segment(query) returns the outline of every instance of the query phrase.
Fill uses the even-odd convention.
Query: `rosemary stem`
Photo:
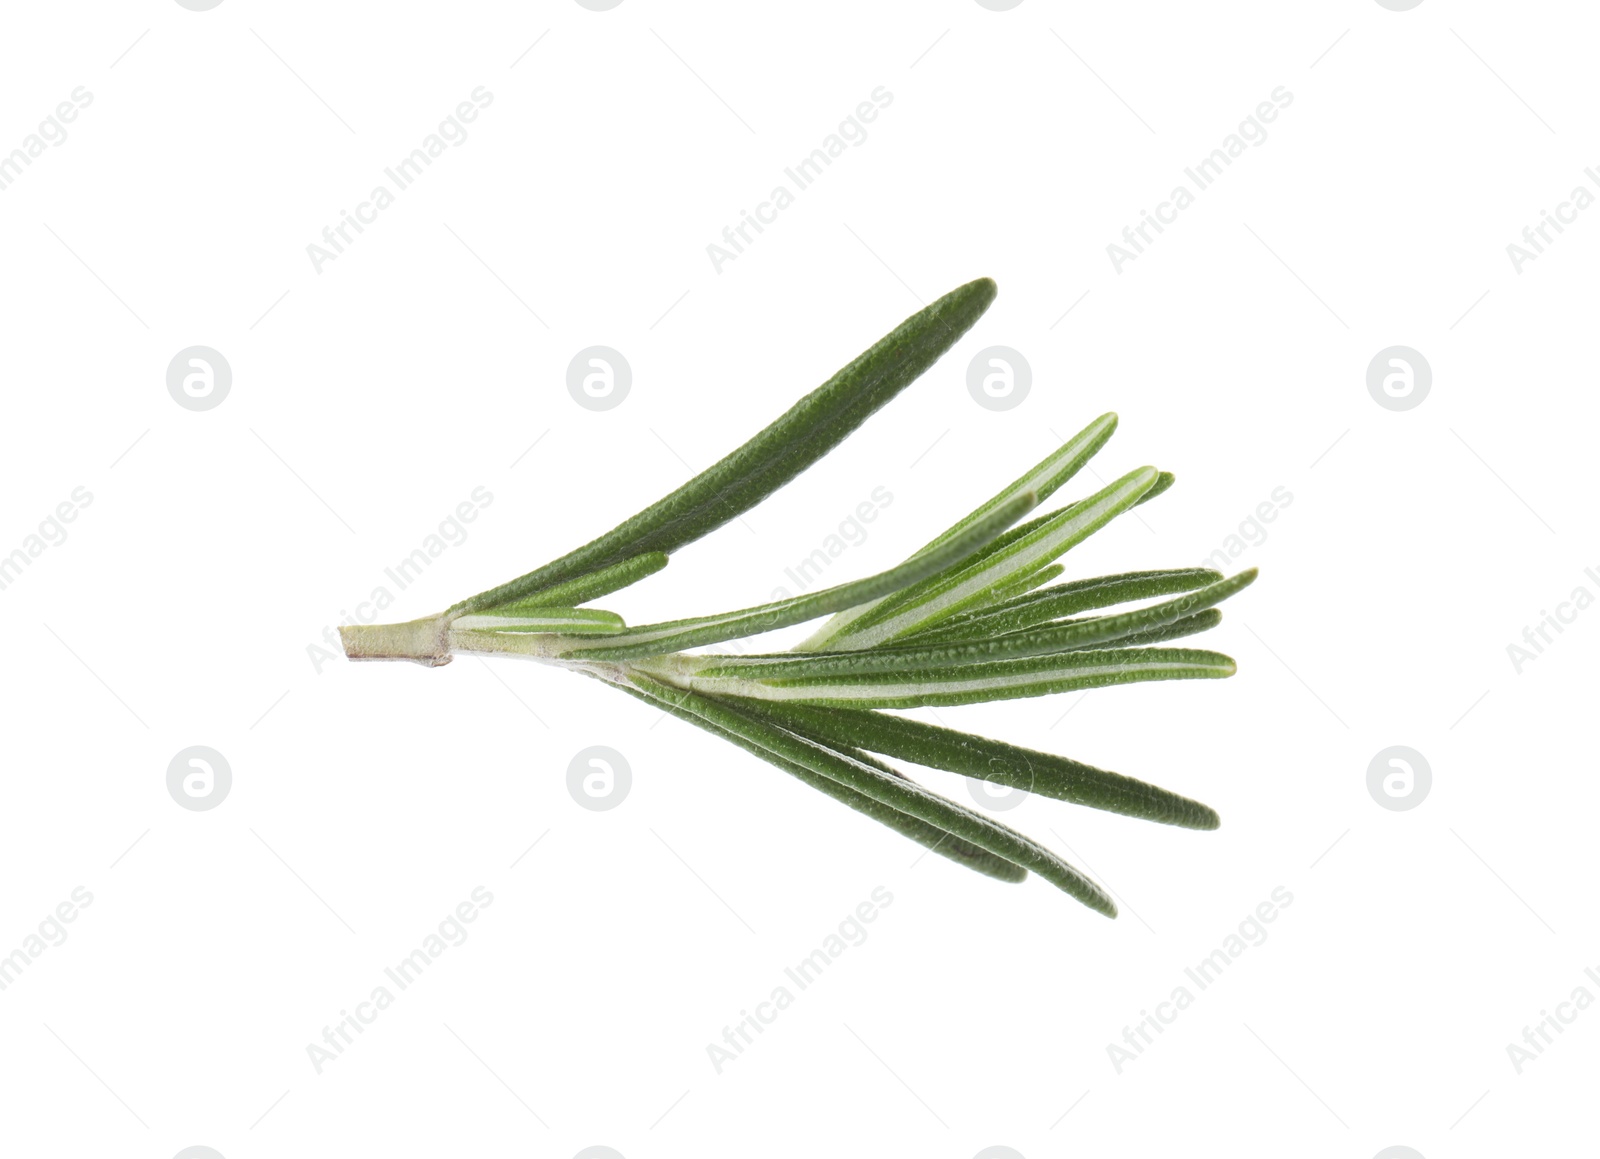
[[[448,620],[441,615],[402,623],[370,625],[345,625],[340,627],[340,635],[347,657],[354,660],[407,660],[429,666],[439,666],[450,662]]]

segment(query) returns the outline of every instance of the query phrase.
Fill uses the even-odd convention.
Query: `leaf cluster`
[[[599,679],[729,742],[953,861],[1001,880],[1019,881],[1032,871],[1101,914],[1116,916],[1107,891],[1053,852],[981,812],[934,793],[884,760],[905,761],[1124,815],[1192,829],[1216,829],[1219,817],[1210,807],[1160,787],[1070,759],[897,715],[893,710],[1011,699],[1147,681],[1221,678],[1234,673],[1234,661],[1221,653],[1170,644],[1215,627],[1222,615],[1216,606],[1254,581],[1254,569],[1229,577],[1202,567],[1141,571],[1060,582],[1065,554],[1114,520],[1171,487],[1174,476],[1146,465],[1095,491],[1042,514],[1040,510],[1105,444],[1118,425],[1115,414],[1103,414],[1024,474],[893,569],[832,588],[740,610],[639,626],[588,604],[662,570],[674,550],[739,516],[822,457],[946,352],[994,300],[995,283],[984,278],[959,288],[910,318],[728,457],[601,537],[532,572],[457,604],[441,617],[450,650],[528,656],[563,665]],[[786,652],[756,654],[690,652],[827,617],[808,639]]]

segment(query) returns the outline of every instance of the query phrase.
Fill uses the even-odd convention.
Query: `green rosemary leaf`
[[[1148,648],[1079,651],[931,670],[759,680],[736,677],[702,677],[647,663],[641,666],[709,696],[738,697],[854,708],[892,708],[939,707],[1046,695],[1060,692],[1158,680],[1224,678],[1235,674],[1235,661],[1222,654],[1200,650]],[[685,658],[665,658],[679,668]]]
[[[1206,631],[1218,625],[1224,617],[1219,609],[1211,608],[1153,629],[1133,633],[1104,643],[1105,647],[1123,648],[1149,645],[1186,637]]]
[[[1062,648],[1062,652],[1080,651],[1089,648],[1126,648],[1148,645],[1191,636],[1217,626],[1222,620],[1221,610],[1211,608],[1182,618],[1164,626],[1132,633],[1112,639]],[[940,639],[940,644],[974,641],[992,638],[970,633],[955,640]],[[1052,626],[1064,626],[1089,622],[1087,618],[1083,620],[1064,620],[1052,622]],[[907,643],[923,644],[921,637],[913,637]],[[859,655],[862,653],[835,653],[831,655]]]
[[[1095,617],[980,639],[824,653],[786,653],[731,657],[686,657],[685,670],[696,676],[791,681],[885,673],[932,672],[1015,659],[1076,651],[1159,629],[1223,601],[1249,585],[1256,577],[1256,569],[1249,569],[1233,577],[1159,604],[1114,616]]]
[[[1181,827],[1206,830],[1218,828],[1220,820],[1212,808],[1160,787],[1060,756],[884,713],[751,701],[742,707],[827,744],[851,746],[1076,804]]]
[[[1064,565],[1056,563],[1028,574],[1020,574],[995,585],[987,595],[987,601],[980,607],[987,608],[996,604],[1027,593],[1059,577],[1065,570]]]
[[[1062,859],[1025,836],[982,815],[946,799],[905,778],[888,775],[878,769],[837,752],[730,704],[651,680],[641,674],[635,682],[641,688],[775,754],[953,834],[1035,873],[1095,910],[1113,918],[1117,909],[1106,892]]]
[[[1043,586],[1060,577],[1065,571],[1065,565],[1058,563],[1054,563],[1031,574],[1023,579],[1012,584],[1004,584],[997,587],[996,593],[1005,599],[1024,594]]]
[[[1217,828],[1216,812],[1176,793],[1073,760],[876,711],[1004,700],[1144,681],[1223,678],[1235,673],[1234,660],[1220,653],[1164,646],[1219,624],[1218,604],[1254,580],[1254,570],[1227,579],[1205,568],[1126,573],[1061,584],[1063,554],[1120,515],[1173,487],[1175,475],[1146,466],[1057,511],[1024,517],[1082,469],[1116,429],[1116,415],[1102,415],[1029,471],[895,568],[850,584],[738,611],[629,628],[617,614],[585,605],[661,570],[670,553],[742,514],[823,457],[948,351],[994,300],[994,283],[984,278],[961,287],[911,317],[717,464],[598,538],[535,570],[431,616],[393,625],[342,624],[339,635],[348,658],[446,665],[456,652],[537,659],[606,682],[745,750],[947,858],[1001,880],[1022,881],[1030,870],[1103,914],[1117,912],[1105,891],[1051,851],[978,811],[934,794],[879,758],[902,759],[1123,814],[1196,829]],[[683,650],[778,629],[826,616],[812,637],[789,653],[753,656],[685,655]],[[1161,601],[1119,612],[1117,605]]]
[[[1133,505],[1158,477],[1155,467],[1144,467],[1129,473],[1092,496],[1055,514],[1024,536],[986,552],[949,573],[936,575],[880,603],[874,610],[832,636],[833,648],[857,650],[878,646],[940,622],[983,603],[996,585],[1020,573],[1032,573],[1052,562]]]
[[[454,606],[449,613],[473,612],[527,597],[552,586],[646,552],[672,552],[742,514],[816,462],[937,361],[985,311],[996,296],[995,282],[985,277],[958,288],[907,319],[749,441],[692,480],[590,543],[540,568]]]
[[[1015,597],[1044,584],[1064,573],[1064,565],[1054,564],[1031,575],[1000,583],[985,594],[984,598],[973,605],[973,611],[962,615],[968,615],[988,609],[993,605]],[[1059,511],[1045,514],[1011,529],[986,549],[989,554],[994,554],[1066,512],[1076,510],[1085,500]],[[1170,472],[1162,471],[1158,474],[1156,483],[1132,505],[1139,506],[1171,486],[1176,477]],[[978,563],[980,557],[975,557],[969,563]]]
[[[1175,475],[1171,472],[1161,471],[1156,482],[1138,501],[1135,505],[1141,505],[1155,498],[1169,489],[1175,482]]]
[[[554,607],[573,607],[602,597],[629,586],[665,568],[669,559],[666,553],[657,551],[640,554],[616,564],[541,591],[535,596],[482,609],[497,614],[515,614]]]
[[[600,609],[561,607],[539,607],[516,613],[500,609],[492,613],[459,617],[452,625],[454,631],[487,631],[495,633],[559,633],[565,635],[615,635],[626,628],[622,616]]]
[[[948,831],[867,795],[784,757],[744,737],[726,730],[670,700],[626,685],[616,685],[624,691],[735,745],[816,789],[958,864],[1002,881],[1019,882],[1027,877],[1027,869],[956,836]],[[904,776],[895,770],[862,754],[849,754],[892,776]]]
[[[597,648],[583,648],[564,653],[571,659],[616,660],[645,656],[656,656],[787,627],[894,592],[954,565],[982,548],[1033,507],[1036,500],[1032,493],[1023,493],[985,516],[932,552],[914,558],[884,573],[814,593],[730,613],[637,627]]]
[[[1115,413],[1108,412],[1092,422],[1021,477],[916,552],[911,558],[933,551],[964,528],[1016,496],[1030,491],[1036,494],[1041,504],[1071,478],[1095,455],[1115,431],[1118,419]],[[871,610],[873,605],[864,605],[838,614],[798,648],[802,650],[822,649],[849,624]],[[1013,530],[1023,534],[1032,528],[1025,526]]]
[[[1143,599],[1195,590],[1224,579],[1220,572],[1203,568],[1132,572],[1080,580],[1023,595],[965,615],[953,617],[925,631],[907,634],[900,642],[931,643],[937,641],[981,638],[1016,631],[1085,611]]]
[[[1115,431],[1118,421],[1116,413],[1108,412],[1094,420],[1021,477],[952,526],[916,553],[920,555],[932,551],[1014,497],[1027,492],[1034,492],[1041,503],[1077,474],[1104,445]]]

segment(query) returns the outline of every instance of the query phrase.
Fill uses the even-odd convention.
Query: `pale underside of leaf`
[[[1235,576],[1165,602],[1118,615],[1095,617],[973,640],[886,646],[860,652],[784,653],[748,656],[687,658],[684,662],[686,670],[703,677],[731,676],[749,679],[798,679],[944,669],[996,661],[1075,651],[1166,628],[1230,597],[1254,581],[1256,569],[1250,569]]]
[[[1046,695],[1060,692],[1160,680],[1224,678],[1234,674],[1235,662],[1222,654],[1202,650],[1147,648],[1084,651],[964,666],[942,671],[904,672],[797,679],[752,680],[735,677],[700,677],[661,670],[666,679],[707,695],[862,708],[892,708],[937,707]],[[638,667],[649,672],[656,667],[646,663]]]
[[[949,618],[928,629],[902,637],[902,642],[928,643],[950,639],[979,638],[1027,628],[1078,613],[1154,597],[1171,595],[1199,589],[1224,578],[1221,572],[1200,568],[1132,572],[1073,581],[1017,595],[971,612]]]
[[[499,611],[491,614],[469,615],[456,618],[452,626],[457,631],[483,630],[516,633],[556,633],[566,635],[615,635],[626,628],[621,616],[603,609],[544,607],[515,614]]]
[[[1018,495],[1033,492],[1042,504],[1089,461],[1114,433],[1118,421],[1115,413],[1107,413],[1096,419],[1054,451],[1028,472],[914,553],[912,558],[931,552],[963,529]],[[799,646],[797,650],[817,650],[826,647],[850,624],[873,610],[876,602],[863,604],[839,613]]]
[[[668,653],[771,631],[801,623],[905,588],[953,565],[982,548],[1033,507],[1036,500],[1031,493],[1023,493],[984,516],[932,552],[874,576],[826,590],[731,613],[636,627],[596,648],[577,648],[565,653],[575,659],[620,660]]]
[[[1133,505],[1154,483],[1159,473],[1150,466],[1129,473],[1093,496],[1059,512],[1022,537],[983,554],[950,574],[938,575],[882,602],[876,609],[834,635],[831,646],[834,650],[858,650],[878,646],[945,620],[983,601],[996,585],[1020,574],[1029,574],[1045,567]]]

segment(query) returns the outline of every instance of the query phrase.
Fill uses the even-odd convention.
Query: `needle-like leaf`
[[[890,594],[959,563],[986,545],[1035,505],[1033,493],[1022,493],[965,528],[962,533],[943,542],[938,548],[880,574],[829,589],[730,613],[637,627],[597,648],[576,648],[562,654],[571,658],[610,661],[665,654],[776,630],[823,616],[836,610]]]
[[[1191,591],[1222,580],[1222,574],[1211,569],[1196,568],[1126,573],[1072,582],[1018,596],[967,615],[953,617],[925,631],[907,634],[901,641],[924,643],[948,640],[982,638],[1019,630],[1085,611],[1153,597]]]
[[[1216,812],[1205,805],[1146,782],[1062,757],[882,712],[869,712],[754,701],[744,704],[745,709],[825,743],[850,746],[1057,799],[1138,818],[1194,829],[1216,829],[1220,823]]]
[[[614,565],[543,590],[534,596],[482,609],[497,614],[512,614],[539,609],[576,606],[623,589],[666,567],[669,559],[665,552],[645,552]]]
[[[1174,485],[1175,481],[1175,474],[1167,471],[1161,471],[1154,485],[1140,497],[1135,506],[1142,505],[1154,499]]]
[[[847,786],[806,766],[787,759],[745,737],[727,730],[672,701],[638,688],[621,685],[622,690],[674,716],[725,740],[784,771],[810,786],[958,864],[1002,881],[1019,882],[1027,877],[1027,869],[960,838],[946,830]],[[869,764],[888,775],[904,778],[903,774],[862,754],[845,754]]]
[[[684,485],[595,540],[542,567],[454,606],[450,613],[474,612],[528,597],[554,585],[651,551],[671,552],[739,516],[820,459],[942,356],[988,308],[997,293],[993,280],[985,278],[965,284],[910,317],[749,441]]]
[[[1058,562],[1030,574],[997,585],[991,594],[996,601],[1007,600],[1034,590],[1049,583],[1064,573],[1066,567]]]
[[[683,672],[684,660],[671,657],[641,663],[638,667],[708,695],[859,708],[904,708],[950,706],[1157,680],[1224,678],[1235,674],[1234,660],[1216,652],[1186,649],[1143,648],[1081,651],[951,667],[947,669],[761,680],[738,677],[706,677]]]
[[[1114,616],[1096,617],[974,640],[878,647],[870,650],[823,653],[788,653],[727,657],[697,657],[684,659],[682,672],[695,677],[733,677],[757,680],[783,680],[862,676],[867,674],[939,671],[997,661],[1075,651],[1163,628],[1223,601],[1249,585],[1256,578],[1256,569],[1249,569],[1233,577],[1160,604]]]
[[[1020,833],[944,798],[903,777],[892,776],[729,704],[639,675],[634,682],[642,690],[682,708],[777,755],[962,838],[1035,873],[1098,912],[1114,918],[1117,908],[1107,893],[1064,860]]]
[[[931,552],[972,524],[1019,495],[1032,492],[1042,504],[1061,486],[1072,478],[1104,445],[1115,431],[1118,420],[1116,414],[1108,412],[1096,419],[1019,478],[917,551],[911,558]],[[828,645],[845,627],[874,609],[877,603],[871,602],[838,614],[798,647],[802,650],[819,650]]]
[[[1151,466],[1132,471],[1096,494],[1054,515],[1020,538],[1000,544],[950,574],[939,575],[881,602],[874,610],[833,635],[831,648],[858,650],[879,646],[947,619],[984,601],[997,584],[1019,574],[1031,573],[1055,561],[1061,555],[1131,507],[1155,482],[1159,473]]]
[[[626,628],[623,619],[614,613],[600,609],[563,607],[539,607],[516,613],[507,608],[486,614],[461,616],[451,626],[457,631],[491,631],[501,633],[558,633],[566,635],[615,635]]]
[[[1130,634],[1105,643],[1109,647],[1126,648],[1156,644],[1197,634],[1217,626],[1223,618],[1220,609],[1210,608],[1159,627]]]
[[[982,813],[930,792],[881,759],[880,754],[1132,816],[1199,829],[1217,827],[1217,813],[1187,797],[1076,761],[876,711],[1011,699],[1136,682],[1229,677],[1235,662],[1218,652],[1156,646],[1209,629],[1222,618],[1215,605],[1251,582],[1254,570],[1227,579],[1205,568],[1129,573],[1059,584],[1061,555],[1119,515],[1161,494],[1175,482],[1172,473],[1141,467],[1086,498],[1030,518],[1023,516],[1081,470],[1116,428],[1116,415],[1103,415],[897,567],[852,583],[742,610],[629,628],[615,613],[585,605],[662,569],[670,553],[747,510],[824,455],[941,356],[987,307],[996,290],[986,278],[963,286],[910,318],[732,454],[613,530],[553,562],[432,616],[394,624],[344,624],[339,631],[348,657],[445,665],[455,652],[532,658],[601,680],[718,736],[954,861],[1004,881],[1022,880],[1030,869],[1101,913],[1116,914],[1107,893],[1052,852]],[[688,655],[684,650],[766,633],[828,616],[808,641],[784,654]]]

